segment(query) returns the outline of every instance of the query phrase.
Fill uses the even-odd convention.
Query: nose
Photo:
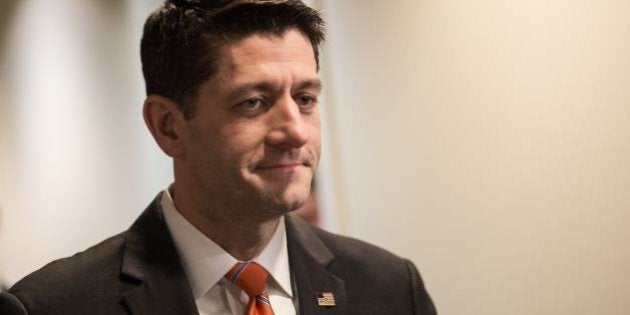
[[[282,96],[273,107],[270,112],[270,131],[267,138],[267,142],[271,145],[283,150],[289,150],[302,147],[307,143],[309,135],[307,126],[304,115],[295,101],[291,96]]]

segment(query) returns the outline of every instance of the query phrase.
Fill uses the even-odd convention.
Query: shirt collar
[[[162,194],[161,203],[166,223],[181,259],[184,270],[188,278],[195,301],[203,296],[209,289],[223,279],[223,277],[238,260],[232,256],[212,240],[206,236],[181,215],[175,206],[170,192],[167,188]],[[264,267],[279,288],[285,296],[292,297],[292,293],[284,217],[282,217],[269,243],[258,256],[252,260]]]
[[[290,269],[288,255],[286,234],[285,221],[284,223],[285,218],[282,216],[277,228],[268,244],[258,257],[254,258],[253,261],[264,267],[269,273],[272,279],[275,280],[277,286],[283,291],[285,296],[292,297],[293,295],[291,287]]]

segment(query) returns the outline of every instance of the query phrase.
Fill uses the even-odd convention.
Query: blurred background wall
[[[329,34],[323,57],[325,155],[318,183],[325,228],[376,243],[416,262],[441,314],[503,315],[508,314],[629,314],[630,305],[630,155],[630,2],[611,0],[454,1],[444,0],[321,0],[314,3],[327,17]],[[127,227],[154,195],[171,181],[170,163],[154,145],[143,125],[140,108],[144,96],[137,49],[143,19],[160,1],[15,0],[2,2],[0,24],[0,276],[10,283],[52,259],[69,255]]]
[[[9,284],[52,259],[72,254],[127,227],[160,189],[171,181],[170,163],[152,142],[141,117],[141,106],[144,96],[138,49],[143,19],[157,3],[148,1],[22,0],[4,1],[1,20],[0,83],[2,93],[0,98],[2,146],[0,150],[1,165],[0,218],[0,274]]]

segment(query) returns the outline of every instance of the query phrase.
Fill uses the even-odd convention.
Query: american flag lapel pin
[[[334,296],[332,292],[320,292],[318,293],[317,294],[317,302],[318,306],[323,307],[333,307],[336,305]]]

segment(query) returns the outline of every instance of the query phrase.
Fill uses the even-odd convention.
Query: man
[[[0,297],[1,314],[404,314],[436,314],[433,305],[413,264],[374,246],[319,230],[288,214],[306,201],[320,154],[320,124],[317,101],[322,86],[318,78],[318,49],[323,37],[323,22],[317,12],[297,0],[174,1],[169,0],[147,19],[141,46],[142,61],[148,96],[144,104],[144,120],[160,148],[173,159],[175,182],[157,197],[130,229],[72,257],[54,262],[28,276]]]

